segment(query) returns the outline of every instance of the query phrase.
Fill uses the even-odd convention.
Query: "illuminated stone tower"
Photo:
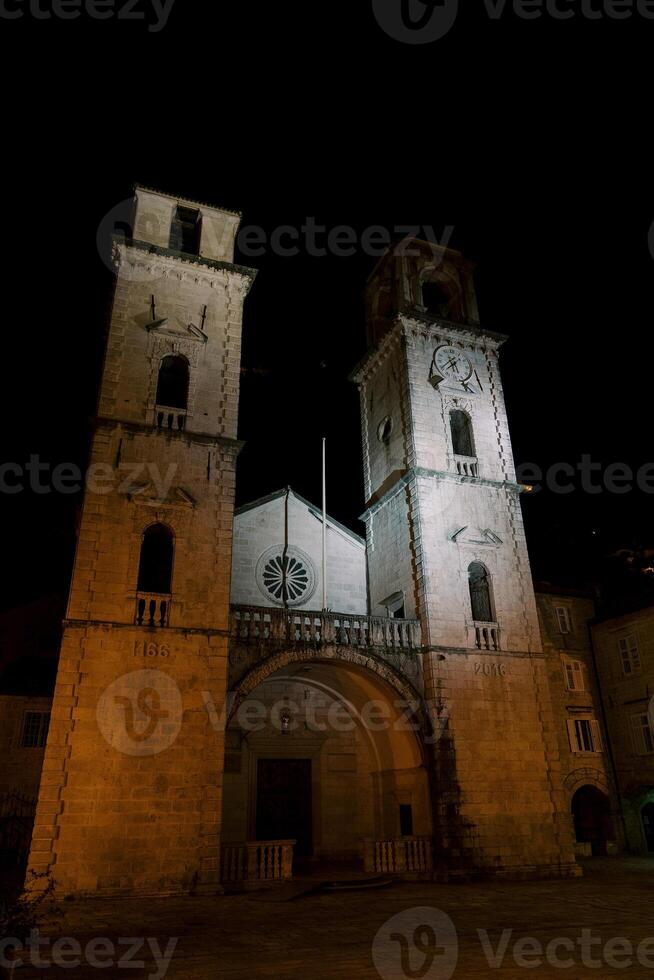
[[[470,866],[486,870],[539,874],[576,874],[569,817],[560,782],[558,751],[523,526],[498,362],[499,349],[506,338],[480,328],[471,267],[460,253],[415,240],[400,254],[389,253],[375,268],[367,287],[369,353],[353,375],[360,388],[371,614],[417,616],[422,623],[424,691],[442,733],[434,748],[433,793],[437,852],[445,866]]]
[[[232,264],[239,215],[137,187],[133,239],[115,242],[116,285],[87,484],[29,866],[52,876],[59,894],[178,892],[218,888],[223,738],[205,704],[209,696],[219,715],[226,689],[230,573],[242,311],[254,272]]]

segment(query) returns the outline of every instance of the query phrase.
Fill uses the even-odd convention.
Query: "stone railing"
[[[150,593],[139,591],[136,596],[135,623],[139,625],[154,627],[166,627],[169,623],[171,596],[167,594]]]
[[[478,461],[476,457],[471,457],[456,455],[454,457],[454,466],[458,475],[470,477],[478,477],[479,473]]]
[[[276,882],[292,880],[293,850],[296,840],[275,840],[273,841],[256,841],[223,845],[222,852],[221,877],[223,882],[248,885],[264,882]]]
[[[388,874],[404,874],[427,873],[433,871],[433,843],[430,837],[403,837],[389,840],[365,840],[364,845],[364,870],[371,873]]]
[[[479,622],[475,622],[468,625],[468,646],[483,650],[500,650],[500,628],[498,624],[490,622],[486,623]]]
[[[231,609],[230,633],[233,638],[248,641],[264,642],[269,640],[295,644],[329,644],[358,647],[380,647],[388,649],[418,649],[421,645],[421,630],[419,621],[326,612],[297,611],[284,609],[234,605]]]
[[[166,407],[168,406],[155,405],[155,425],[157,429],[171,431],[183,431],[185,427],[187,413],[185,409]]]

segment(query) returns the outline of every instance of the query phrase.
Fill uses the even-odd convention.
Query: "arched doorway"
[[[363,857],[365,840],[394,839],[404,836],[430,836],[432,829],[428,773],[419,718],[405,698],[379,675],[361,664],[332,660],[303,660],[290,661],[252,686],[246,682],[244,698],[239,696],[226,733],[226,761],[224,777],[222,839],[225,844],[256,840],[297,839],[296,856],[321,862],[359,864]]]
[[[641,811],[646,847],[648,852],[654,852],[654,801],[650,801],[643,806]]]
[[[575,832],[577,842],[590,843],[593,855],[605,855],[607,851],[607,841],[614,839],[613,826],[610,810],[610,801],[607,795],[593,785],[583,785],[574,793],[571,806]]]

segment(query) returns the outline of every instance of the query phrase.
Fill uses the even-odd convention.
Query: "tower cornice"
[[[457,338],[473,349],[498,351],[507,339],[507,335],[489,331],[474,325],[457,323],[413,308],[401,312],[379,342],[367,352],[349,375],[350,380],[360,385],[365,383],[387,356],[402,336],[408,336],[410,332],[418,330],[426,337],[431,337],[436,343],[441,338]]]
[[[516,482],[492,480],[487,478],[462,476],[452,472],[430,469],[423,467],[411,467],[399,476],[385,492],[377,498],[373,497],[367,502],[366,509],[359,519],[364,522],[392,499],[398,493],[414,480],[420,478],[434,479],[440,481],[478,486],[489,487],[499,490],[505,490],[514,494],[519,494],[525,491],[524,485]]]
[[[161,270],[164,274],[168,271],[178,274],[187,274],[195,280],[200,272],[213,282],[226,274],[230,277],[242,280],[246,294],[256,278],[257,270],[224,260],[218,260],[176,251],[166,247],[135,239],[126,239],[114,236],[114,264],[119,267],[127,258],[129,253],[132,259],[138,261],[141,256],[157,256],[161,263]]]

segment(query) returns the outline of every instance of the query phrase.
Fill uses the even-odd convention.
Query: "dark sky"
[[[510,335],[501,363],[517,462],[576,464],[584,453],[603,465],[621,461],[635,467],[652,459],[652,258],[647,236],[654,217],[651,177],[651,56],[654,20],[586,20],[574,1],[575,19],[526,21],[509,12],[493,22],[480,3],[460,17],[447,36],[427,46],[400,44],[383,33],[368,2],[229,4],[176,0],[167,27],[154,34],[141,22],[36,20],[29,16],[2,24],[5,107],[3,223],[4,459],[22,464],[35,452],[47,463],[84,462],[99,377],[104,322],[112,283],[95,245],[99,223],[139,183],[244,211],[245,224],[302,226],[309,217],[326,226],[412,225],[454,226],[452,243],[476,261],[482,324]],[[346,377],[365,349],[362,288],[374,260],[358,252],[354,257],[265,257],[243,260],[260,270],[245,312],[241,434],[247,443],[239,465],[238,503],[288,484],[317,502],[320,492],[320,435],[329,437],[329,510],[354,529],[363,506],[357,393]],[[652,541],[652,496],[636,490],[624,495],[536,493],[523,503],[535,574],[561,581],[592,577],[600,557],[619,546]],[[67,586],[79,496],[1,493],[5,606]]]

